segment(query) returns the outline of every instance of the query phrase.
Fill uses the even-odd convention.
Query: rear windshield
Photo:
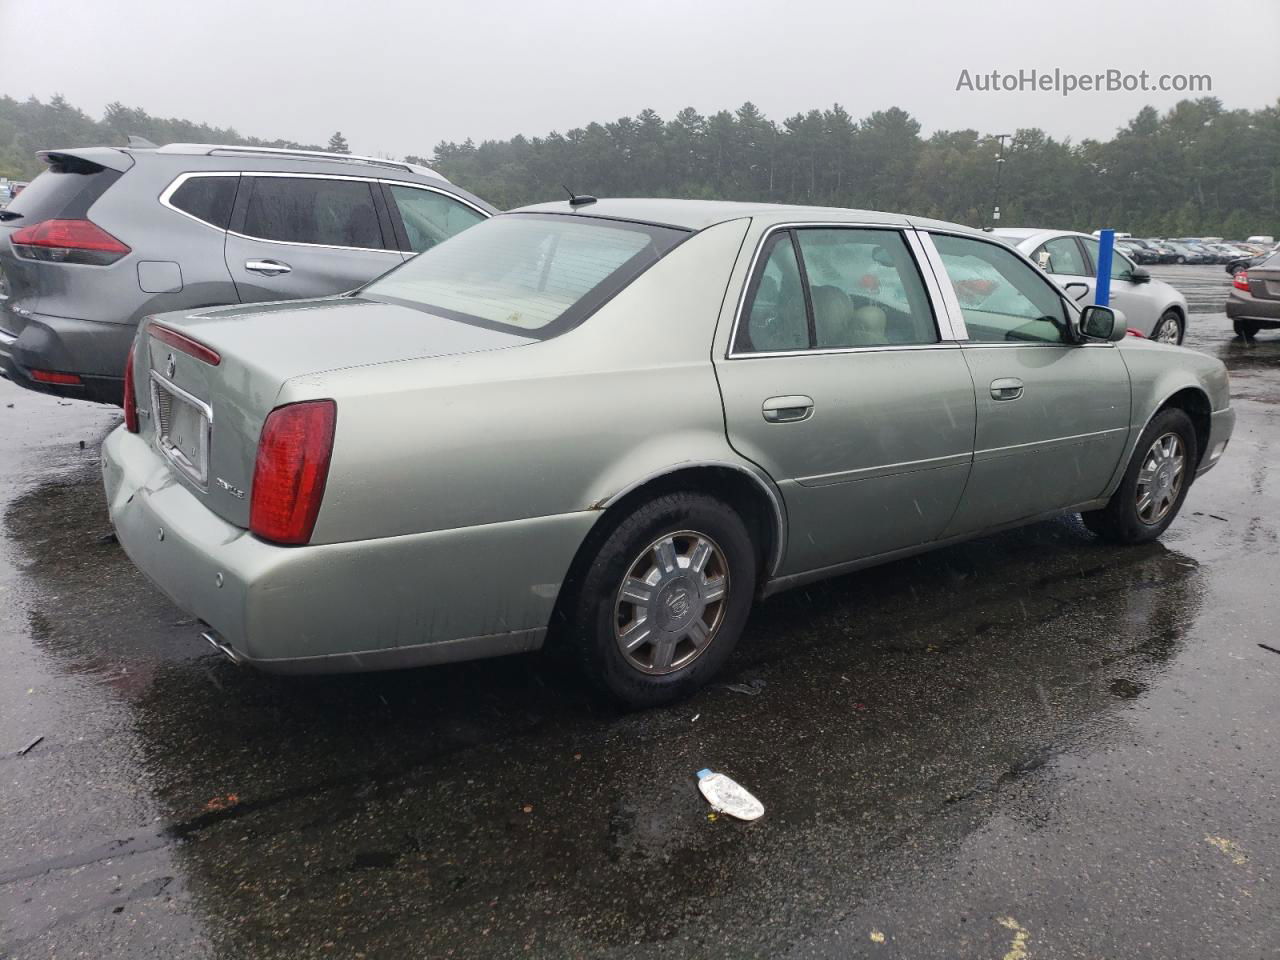
[[[35,178],[6,208],[8,212],[20,214],[27,225],[50,219],[78,219],[86,217],[89,208],[121,174],[89,162],[80,162],[72,168],[57,162]]]
[[[485,221],[427,251],[362,289],[360,296],[416,306],[447,317],[495,329],[517,331],[540,339],[551,337],[579,323],[689,235],[687,231],[639,223],[550,214],[508,214]]]

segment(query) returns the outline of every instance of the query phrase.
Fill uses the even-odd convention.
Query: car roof
[[[1040,240],[1060,236],[1073,236],[1096,240],[1093,235],[1078,231],[1059,229],[1022,227],[1024,228],[995,228],[992,232],[995,236],[1007,239],[1018,245],[1031,240]]]
[[[963,225],[894,213],[843,208],[728,201],[690,200],[663,198],[603,198],[574,207],[567,199],[524,206],[510,213],[546,213],[634,221],[695,231],[735,219],[751,218],[776,223],[805,222],[811,221],[939,228],[951,231],[981,235],[980,231]]]

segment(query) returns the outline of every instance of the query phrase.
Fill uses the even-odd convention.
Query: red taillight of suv
[[[134,349],[131,345],[127,358],[125,368],[123,390],[123,405],[126,431],[138,434],[140,430],[137,407],[133,367],[134,355]]]
[[[1250,290],[1247,271],[1240,271],[1233,275],[1232,282],[1233,288],[1247,292]]]
[[[10,240],[16,255],[24,259],[61,263],[93,265],[109,265],[132,251],[128,246],[89,220],[53,219],[23,227],[11,235]]]
[[[251,490],[250,531],[262,539],[281,544],[296,545],[309,543],[323,498],[333,446],[336,421],[336,403],[332,400],[314,400],[285,405],[272,410],[264,424],[257,453]]]

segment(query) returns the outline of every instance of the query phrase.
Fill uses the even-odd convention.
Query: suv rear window
[[[418,307],[446,317],[495,329],[516,331],[545,340],[579,323],[689,235],[687,231],[640,223],[550,214],[511,214],[492,218],[454,236],[366,286],[359,295]]]
[[[231,217],[239,176],[199,176],[187,178],[169,198],[169,203],[178,209],[202,221],[225,230]]]
[[[388,250],[393,244],[384,242],[370,184],[362,181],[290,176],[281,177],[247,176],[250,191],[242,233],[257,238],[291,243]]]
[[[44,172],[40,174],[10,202],[7,208],[9,212],[22,214],[23,224],[28,225],[51,219],[86,219],[90,207],[122,174],[86,161],[73,162],[55,162]]]

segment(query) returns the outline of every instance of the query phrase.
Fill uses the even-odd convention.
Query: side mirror
[[[1117,341],[1123,339],[1126,334],[1126,328],[1117,316],[1116,312],[1109,307],[1097,305],[1087,305],[1081,312],[1079,327],[1081,333],[1086,339],[1102,341]]]
[[[1134,283],[1145,283],[1150,281],[1151,277],[1150,273],[1140,267],[1135,267],[1130,274],[1128,279]]]

